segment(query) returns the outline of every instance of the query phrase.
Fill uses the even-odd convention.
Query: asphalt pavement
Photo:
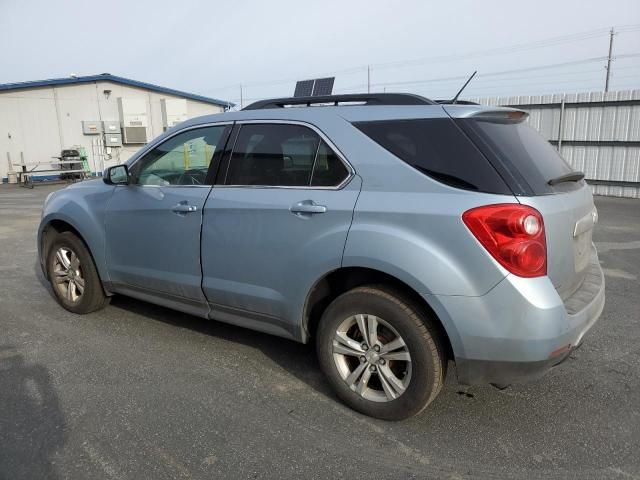
[[[514,386],[501,391],[489,386],[464,388],[457,385],[451,368],[443,392],[424,413],[407,421],[392,423],[367,418],[343,406],[330,391],[319,370],[312,347],[221,323],[200,319],[125,297],[115,297],[106,309],[83,317],[72,314],[58,306],[38,267],[35,236],[45,194],[61,186],[37,186],[32,190],[0,184],[0,479],[50,479],[372,478],[581,478],[640,478],[640,200],[596,197],[601,219],[594,233],[606,279],[606,305],[602,316],[581,347],[563,364],[535,383]]]

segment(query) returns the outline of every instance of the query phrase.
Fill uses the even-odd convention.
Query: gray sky
[[[435,98],[451,97],[465,80],[459,79],[476,69],[480,72],[468,89],[466,97],[602,90],[604,81],[604,58],[608,49],[608,28],[621,27],[614,41],[614,55],[622,56],[613,63],[611,89],[640,88],[640,0],[436,1],[261,1],[247,0],[225,1],[56,1],[0,0],[0,83],[109,72],[113,74],[236,102],[242,82],[245,102],[260,98],[291,95],[296,80],[336,73],[335,93],[367,91],[367,64],[371,65],[372,91],[407,91]]]

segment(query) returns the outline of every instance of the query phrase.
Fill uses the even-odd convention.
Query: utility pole
[[[367,93],[371,93],[370,90],[370,65],[367,65]]]
[[[242,86],[241,84],[239,85],[240,89],[240,109],[244,108],[243,107],[243,93]]]
[[[613,26],[610,31],[609,48],[607,64],[606,69],[606,74],[605,87],[604,91],[607,92],[609,91],[610,75],[611,71],[612,53],[613,45],[613,41],[615,33]]]

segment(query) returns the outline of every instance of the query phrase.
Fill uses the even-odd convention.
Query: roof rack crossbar
[[[286,106],[303,105],[310,106],[314,104],[332,104],[336,106],[340,103],[355,102],[360,102],[366,105],[434,105],[438,103],[419,95],[400,93],[376,93],[374,94],[351,94],[303,97],[295,97],[271,99],[255,102],[247,106],[242,110],[255,110],[262,109],[283,108]]]

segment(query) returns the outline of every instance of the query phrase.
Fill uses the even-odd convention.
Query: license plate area
[[[574,228],[573,248],[574,254],[574,265],[576,273],[581,273],[587,268],[590,262],[590,254],[592,239],[592,234],[594,223],[594,216],[592,212],[590,212],[577,221]]]

